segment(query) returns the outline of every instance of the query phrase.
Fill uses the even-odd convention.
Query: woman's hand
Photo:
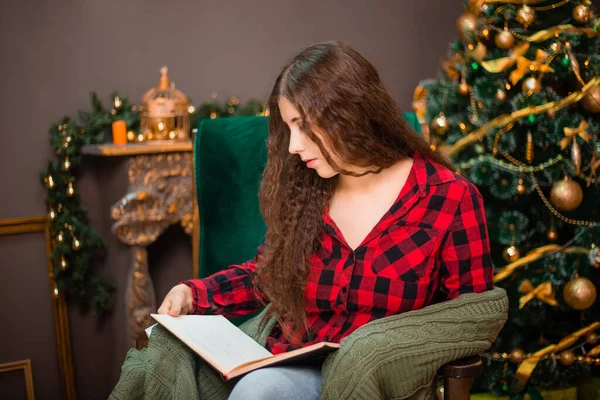
[[[171,316],[176,316],[190,314],[193,310],[193,300],[191,288],[184,284],[179,284],[171,289],[166,296],[158,310],[158,314],[167,314]]]

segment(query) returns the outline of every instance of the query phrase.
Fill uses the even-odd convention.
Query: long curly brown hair
[[[256,267],[255,284],[271,302],[268,316],[276,315],[286,337],[293,342],[299,339],[300,333],[308,331],[304,295],[310,260],[320,242],[324,227],[323,216],[325,207],[332,197],[338,178],[323,179],[312,169],[307,168],[299,156],[288,153],[290,129],[282,119],[277,101],[283,96],[294,105],[302,118],[306,134],[316,143],[331,166],[341,173],[357,176],[365,175],[346,170],[336,164],[326,149],[330,149],[345,165],[366,169],[370,173],[376,173],[417,152],[451,169],[450,163],[438,153],[432,151],[426,141],[408,125],[396,103],[385,88],[372,64],[354,49],[342,42],[327,42],[308,47],[284,66],[276,81],[268,101],[269,117],[269,131],[267,143],[268,159],[263,175],[259,193],[261,211],[267,227],[261,259]],[[326,145],[313,133],[317,128]]]

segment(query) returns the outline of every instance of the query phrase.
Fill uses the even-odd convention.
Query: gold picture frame
[[[22,369],[24,374],[27,400],[34,400],[34,390],[32,374],[31,363],[30,359],[0,364],[0,374],[13,371]]]
[[[44,232],[47,263],[47,272],[49,279],[50,296],[52,303],[54,325],[56,341],[59,372],[61,383],[62,397],[67,400],[75,400],[76,397],[69,324],[68,319],[68,310],[64,294],[58,290],[56,282],[54,278],[53,265],[51,257],[52,251],[52,245],[50,227],[46,216],[32,217],[0,220],[0,236],[28,233]],[[28,384],[28,400],[33,398],[33,385],[30,360],[26,360],[0,365],[0,372],[8,372],[2,368],[11,368],[15,369],[24,368],[26,376],[26,382],[31,381],[31,398]]]

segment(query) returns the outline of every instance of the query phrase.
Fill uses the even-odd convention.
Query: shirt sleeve
[[[193,297],[193,309],[192,313],[209,315],[214,314],[220,314],[228,318],[241,316],[249,314],[260,309],[268,300],[253,283],[253,276],[257,263],[263,255],[260,247],[255,258],[239,265],[233,265],[208,277],[201,279],[192,279],[181,282],[191,288]]]
[[[490,253],[490,245],[482,196],[474,185],[469,182],[467,187],[458,207],[446,237],[441,247],[441,267],[440,271],[441,285],[441,290],[446,293],[448,299],[452,299],[463,293],[477,293],[492,289],[494,268]]]

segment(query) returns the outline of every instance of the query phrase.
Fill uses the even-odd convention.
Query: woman
[[[186,281],[170,290],[158,312],[175,316],[188,313],[221,314],[230,317],[245,315],[269,303],[269,311],[279,322],[268,337],[267,348],[275,354],[320,341],[339,342],[359,327],[375,319],[422,308],[470,292],[482,292],[493,288],[493,271],[482,199],[476,188],[453,170],[450,164],[409,127],[396,104],[384,87],[375,69],[364,57],[344,43],[331,42],[308,47],[285,66],[277,79],[269,100],[268,159],[260,189],[261,210],[267,226],[265,241],[254,260],[235,266],[204,279]],[[233,389],[230,399],[278,398],[318,399],[321,378],[319,366],[294,366],[261,369],[244,376]]]

